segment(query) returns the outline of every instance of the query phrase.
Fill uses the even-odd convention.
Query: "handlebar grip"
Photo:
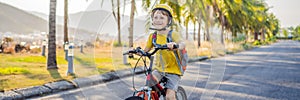
[[[160,47],[158,48],[165,49],[169,49],[166,44]],[[174,46],[173,44],[173,49],[178,49],[179,47],[178,43],[177,45],[176,43]]]
[[[179,45],[177,44],[175,45],[173,45],[173,49],[175,49],[179,48]]]
[[[127,55],[131,53],[138,53],[134,50],[130,50],[124,53],[123,54],[123,55]]]

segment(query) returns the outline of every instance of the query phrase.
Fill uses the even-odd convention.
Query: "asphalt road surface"
[[[186,91],[189,100],[232,100],[300,100],[300,42],[286,40],[288,41],[280,41],[274,44],[268,46],[264,46],[247,51],[242,52],[231,55],[227,55],[224,57],[215,58],[204,61],[191,63],[182,79],[180,84]],[[42,97],[32,98],[33,99],[42,99],[46,100],[50,99],[61,100],[72,100],[76,99],[97,100],[121,100],[132,95],[133,91],[132,86],[132,77],[129,77],[93,86],[79,88],[74,90],[66,91]],[[138,88],[144,85],[145,75],[143,74],[135,76],[135,86]]]

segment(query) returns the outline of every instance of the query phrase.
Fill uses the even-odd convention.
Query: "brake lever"
[[[173,49],[178,49],[179,48],[179,44],[175,44],[174,46],[173,44]]]
[[[128,54],[128,58],[133,59],[134,57],[134,55],[132,54]]]
[[[166,43],[165,45],[163,45],[159,47],[156,48],[169,49]],[[180,46],[177,44],[175,45],[173,45],[173,49],[176,49]]]

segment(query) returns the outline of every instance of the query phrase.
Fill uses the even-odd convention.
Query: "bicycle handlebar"
[[[123,53],[123,55],[127,55],[131,53],[134,54],[141,53],[143,57],[144,56],[148,56],[148,57],[153,55],[154,54],[159,50],[169,49],[166,44],[164,45],[160,46],[162,45],[157,45],[154,50],[154,51],[150,53],[146,52],[143,52],[145,51],[140,48],[142,47],[137,47],[136,49],[127,51],[128,52]],[[175,45],[173,45],[173,49],[176,49],[180,46],[177,44]]]

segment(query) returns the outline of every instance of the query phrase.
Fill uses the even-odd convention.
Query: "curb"
[[[128,77],[133,75],[133,69],[126,69],[124,70],[119,70],[114,72],[110,72],[100,75],[95,75],[87,77],[81,78],[77,78],[70,81],[63,80],[61,81],[47,83],[43,85],[39,86],[33,86],[25,88],[21,88],[19,89],[2,92],[0,92],[0,100],[13,100],[17,99],[18,100],[28,98],[41,96],[45,96],[51,94],[63,91],[74,89],[81,87],[83,87],[95,85],[111,81],[122,78]],[[189,59],[188,63],[200,61],[208,59],[208,57],[206,56],[201,56],[203,57],[198,57]],[[145,72],[143,67],[139,67],[135,69],[135,74],[140,74]]]

